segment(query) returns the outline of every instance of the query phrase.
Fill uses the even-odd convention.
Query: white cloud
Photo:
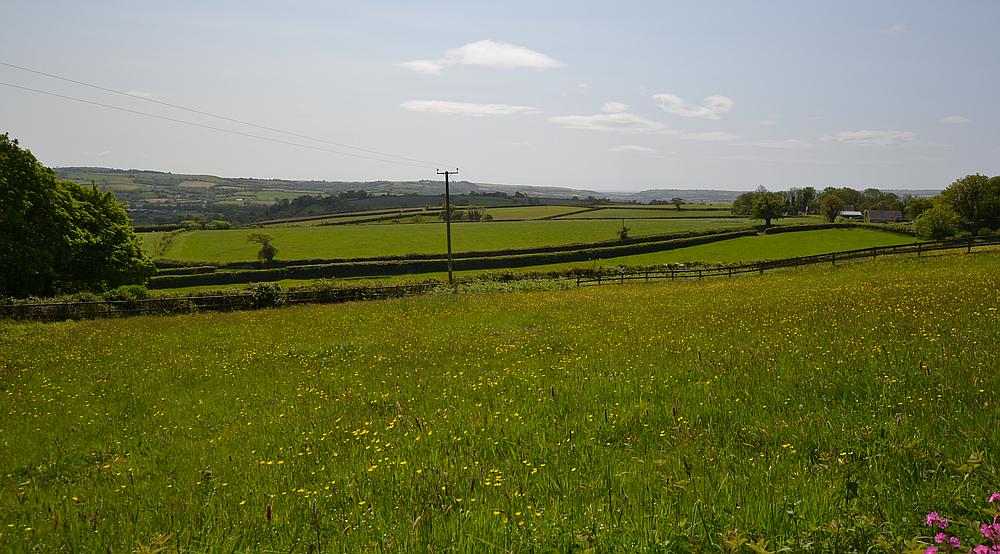
[[[541,113],[536,107],[501,104],[487,104],[456,102],[437,100],[412,100],[399,104],[402,108],[410,111],[451,115],[459,115],[476,117],[526,114]]]
[[[447,65],[466,65],[504,69],[533,69],[538,71],[563,67],[561,62],[545,54],[523,47],[504,42],[498,42],[490,40],[482,40],[466,44],[460,47],[447,50],[442,58],[435,60],[416,60],[398,64],[407,69],[424,74],[439,75]]]
[[[735,105],[733,99],[720,95],[711,95],[705,98],[701,105],[688,104],[680,97],[670,94],[661,93],[653,95],[653,99],[662,110],[668,113],[685,117],[699,117],[714,120],[719,119],[721,114],[729,112]]]
[[[882,29],[881,32],[883,34],[896,34],[903,33],[908,31],[908,26],[903,23],[897,23]]]
[[[398,63],[400,66],[415,72],[430,75],[440,75],[443,69],[443,64],[430,60],[414,60],[414,61]]]
[[[919,143],[919,139],[915,133],[907,131],[890,131],[868,130],[862,130],[858,131],[846,131],[838,133],[832,137],[824,137],[825,140],[834,140],[843,144],[862,146],[868,146],[885,147],[914,145]]]
[[[627,112],[629,108],[629,105],[623,103],[617,102],[607,102],[602,106],[601,111],[607,113],[620,113]]]
[[[565,127],[577,129],[628,132],[667,132],[666,126],[632,113],[620,112],[618,113],[606,113],[590,115],[577,115],[557,116],[548,118],[549,122]]]
[[[797,149],[814,147],[812,143],[796,139],[763,139],[765,140],[749,141],[734,144],[738,146],[746,146],[762,148],[777,149]]]
[[[777,122],[773,119],[766,119],[758,122],[758,125],[765,127],[768,127],[777,125]]]
[[[716,142],[732,141],[741,137],[741,135],[725,132],[714,131],[714,132],[685,133],[681,135],[681,139],[701,141]]]
[[[964,116],[958,115],[953,115],[942,118],[941,122],[947,124],[961,124],[970,123],[972,120]]]
[[[150,92],[132,89],[129,89],[126,94],[140,98],[148,99],[156,96]]]
[[[639,145],[627,144],[616,146],[609,149],[610,152],[624,152],[647,153],[654,153],[658,151],[649,147]]]

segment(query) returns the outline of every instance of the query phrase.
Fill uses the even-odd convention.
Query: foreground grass
[[[969,519],[1000,480],[996,446],[1000,440],[996,346],[1000,336],[1000,254],[974,254],[923,260],[889,260],[739,279],[506,294],[448,295],[381,302],[174,317],[0,326],[0,550],[120,551],[159,541],[182,551],[330,551],[722,550],[745,539],[770,549],[896,552],[922,531],[921,516],[931,508]]]

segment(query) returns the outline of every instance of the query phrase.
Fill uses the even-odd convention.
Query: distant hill
[[[267,216],[268,207],[305,195],[320,196],[342,196],[350,191],[363,191],[379,199],[352,199],[342,208],[361,209],[420,206],[440,203],[443,192],[443,182],[430,180],[406,181],[332,181],[269,179],[174,173],[146,170],[93,167],[55,167],[58,178],[84,183],[96,182],[103,188],[114,192],[119,199],[128,203],[129,210],[137,222],[148,223],[175,222],[185,218],[205,218],[216,217],[241,221],[253,221]],[[485,205],[570,202],[585,203],[601,200],[628,203],[646,203],[680,197],[688,203],[731,203],[743,191],[684,189],[651,189],[638,192],[604,192],[577,188],[515,184],[477,183],[461,180],[452,183],[451,189],[457,200]],[[902,190],[893,192],[901,195],[932,196],[939,191]]]

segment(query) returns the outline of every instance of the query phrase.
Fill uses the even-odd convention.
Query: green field
[[[959,518],[975,518],[999,482],[1000,393],[995,345],[1000,341],[1000,254],[973,254],[921,260],[890,259],[743,279],[498,294],[442,295],[401,300],[235,313],[46,324],[0,324],[0,551],[123,551],[160,544],[172,551],[450,551],[479,552],[740,551],[748,540],[761,551],[900,552],[917,546],[909,539],[929,535],[922,516],[933,509]]]
[[[728,210],[701,210],[689,209],[677,210],[672,207],[667,208],[608,208],[579,213],[571,213],[558,219],[589,219],[594,218],[613,219],[676,218],[718,218],[733,217]],[[745,220],[747,218],[739,217],[739,219]]]
[[[278,259],[305,259],[371,257],[420,253],[444,253],[446,249],[444,224],[405,224],[281,227],[271,227],[267,229],[279,251]],[[548,220],[544,221],[457,223],[453,225],[453,251],[485,251],[553,245],[561,245],[615,240],[621,224],[618,220],[566,221]],[[242,261],[255,259],[257,247],[245,239],[253,230],[197,231],[177,233],[163,257],[168,259],[198,261]],[[718,219],[702,218],[685,220],[633,220],[628,223],[632,236],[638,236],[741,227],[751,224],[746,219],[728,218]]]
[[[688,262],[736,263],[788,258],[874,247],[913,243],[918,241],[914,237],[888,232],[865,229],[827,229],[820,230],[745,237],[673,250],[600,260],[597,265],[649,265]]]
[[[542,206],[518,206],[498,208],[489,208],[483,211],[492,216],[496,221],[513,220],[540,219],[589,209],[585,206],[540,205]]]
[[[143,248],[150,256],[154,256],[156,251],[157,246],[165,233],[163,232],[153,231],[155,232],[147,232],[138,234],[142,241]]]

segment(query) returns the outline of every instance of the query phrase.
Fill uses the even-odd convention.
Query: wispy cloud
[[[969,123],[973,120],[967,117],[959,115],[954,115],[952,116],[948,116],[941,119],[941,122],[947,124],[964,124]]]
[[[621,152],[644,153],[656,153],[658,150],[648,147],[639,145],[629,144],[622,145],[616,146],[609,149],[610,152]]]
[[[458,115],[476,117],[512,115],[541,113],[536,107],[501,104],[488,104],[457,102],[437,100],[411,100],[399,104],[402,108],[410,111],[451,115]]]
[[[824,137],[820,140],[832,140],[844,144],[859,146],[889,147],[906,146],[919,144],[919,139],[914,132],[905,131],[859,130],[861,131],[846,131],[837,133],[831,137]]]
[[[729,112],[735,105],[734,101],[726,96],[718,95],[710,95],[703,100],[701,105],[689,104],[679,97],[671,94],[662,93],[653,95],[654,102],[664,111],[668,113],[685,117],[695,117],[713,120],[718,120],[722,114]]]
[[[602,106],[601,111],[607,113],[623,113],[629,111],[629,105],[624,103],[616,102],[607,102]]]
[[[740,135],[726,132],[715,131],[711,132],[707,132],[685,133],[681,135],[681,139],[689,140],[713,142],[723,142],[736,140],[742,136]]]
[[[765,127],[768,127],[777,125],[777,121],[773,119],[766,119],[758,122],[758,125]]]
[[[797,139],[763,139],[765,140],[746,141],[733,144],[739,146],[743,146],[773,149],[801,149],[815,146],[811,143]]]
[[[616,113],[603,113],[591,115],[576,115],[556,116],[548,118],[548,122],[568,128],[590,130],[640,133],[667,132],[667,128],[661,124],[638,115],[626,112],[618,112]]]
[[[400,63],[401,67],[423,74],[440,75],[446,66],[465,65],[504,69],[525,69],[542,70],[558,68],[565,65],[548,55],[521,46],[490,40],[482,40],[466,44],[460,47],[447,50],[442,58],[436,59],[423,59]]]
[[[896,34],[904,33],[908,31],[908,26],[903,23],[896,23],[882,29],[880,33],[889,35]]]

